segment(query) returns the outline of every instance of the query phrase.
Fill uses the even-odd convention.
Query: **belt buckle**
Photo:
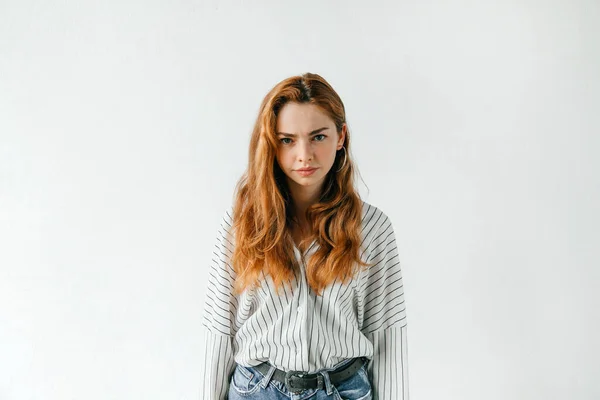
[[[299,371],[287,371],[285,375],[285,385],[290,392],[294,394],[297,394],[303,391],[305,389],[294,389],[292,381],[292,378],[300,378],[300,379],[305,375],[307,375],[303,372]]]
[[[285,377],[285,385],[290,392],[294,394],[298,394],[305,390],[304,388],[294,389],[292,381],[292,378],[297,378],[301,379],[307,375],[313,375],[311,374],[299,371],[287,371]],[[324,389],[324,380],[322,374],[317,374],[316,378],[317,378],[317,389]]]

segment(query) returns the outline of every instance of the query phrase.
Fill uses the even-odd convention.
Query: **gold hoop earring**
[[[342,165],[336,172],[340,172],[345,166],[347,161],[347,152],[345,147],[342,147],[342,148],[344,151],[344,161]]]

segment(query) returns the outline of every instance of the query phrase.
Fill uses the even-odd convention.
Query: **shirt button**
[[[298,307],[297,309],[298,313],[302,313],[303,309],[302,307]]]

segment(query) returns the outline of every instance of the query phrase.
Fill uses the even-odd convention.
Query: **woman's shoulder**
[[[369,254],[377,250],[379,246],[394,234],[393,226],[390,218],[382,209],[367,202],[363,201],[362,220],[362,230],[361,234],[362,238],[362,248]]]
[[[220,241],[226,241],[228,247],[233,248],[234,241],[233,222],[233,206],[226,206],[220,210],[221,213],[217,225],[217,235]]]
[[[362,203],[362,220],[363,230],[369,226],[372,230],[377,230],[383,226],[390,224],[390,220],[387,214],[380,208],[363,200]]]
[[[230,205],[222,209],[221,220],[222,224],[223,223],[231,224],[233,221],[234,205]]]

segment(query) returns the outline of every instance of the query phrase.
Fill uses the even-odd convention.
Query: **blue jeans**
[[[303,400],[307,399],[316,400],[329,399],[342,400],[372,400],[371,385],[364,365],[351,377],[334,386],[331,382],[328,373],[352,361],[350,358],[329,369],[322,369],[317,372],[323,374],[325,389],[307,389],[295,394],[288,391],[285,384],[271,379],[275,368],[273,366],[265,376],[252,367],[248,367],[237,364],[230,381],[228,396],[229,400],[263,400]]]

